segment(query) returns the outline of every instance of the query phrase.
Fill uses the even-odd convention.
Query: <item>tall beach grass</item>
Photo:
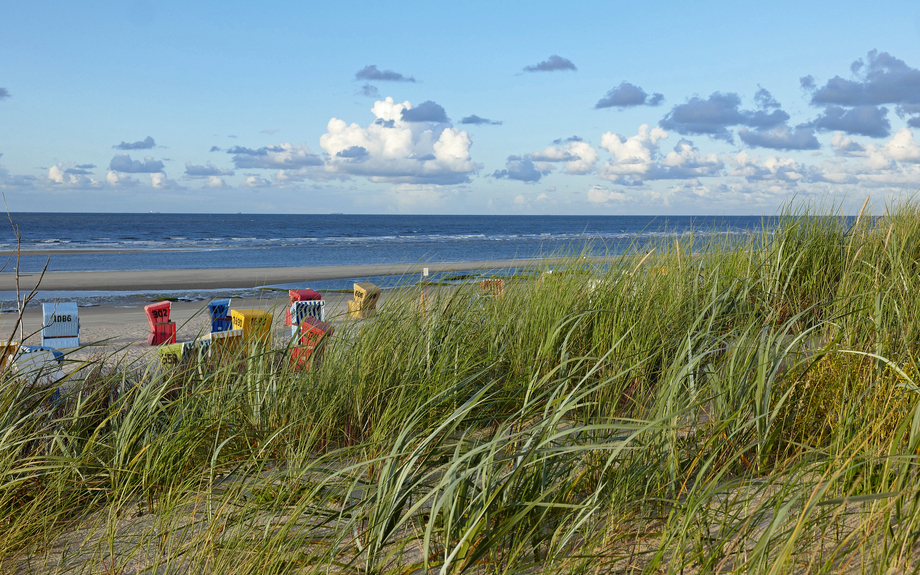
[[[71,366],[60,395],[28,374],[0,375],[0,565],[5,572],[92,573],[463,573],[898,573],[920,571],[920,461],[920,205],[906,201],[879,217],[840,218],[805,208],[783,213],[772,228],[741,238],[685,235],[629,251],[603,267],[572,253],[552,270],[507,282],[502,295],[475,286],[396,290],[367,321],[338,318],[321,364],[296,372],[283,342],[250,345],[233,358],[196,359],[171,370],[109,356]]]

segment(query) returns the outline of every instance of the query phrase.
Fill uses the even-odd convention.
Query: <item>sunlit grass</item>
[[[920,206],[907,202],[881,218],[843,219],[805,210],[782,215],[776,227],[744,238],[716,236],[704,242],[691,234],[627,252],[601,267],[572,253],[564,265],[509,281],[500,296],[471,284],[443,287],[408,286],[388,297],[375,317],[360,321],[338,318],[321,364],[296,372],[282,343],[250,346],[235,357],[195,361],[165,372],[146,359],[131,365],[113,356],[85,363],[64,381],[63,394],[7,372],[0,383],[0,547],[4,570],[26,572],[414,573],[423,572],[869,573],[917,571],[920,532],[918,358],[920,332]]]

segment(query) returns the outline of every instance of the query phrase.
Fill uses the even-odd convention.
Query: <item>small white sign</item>
[[[423,268],[423,275],[424,277],[428,277],[429,273],[429,268],[425,267],[427,268]]]

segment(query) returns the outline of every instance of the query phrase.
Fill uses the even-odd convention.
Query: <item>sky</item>
[[[181,2],[136,0],[86,3],[0,0],[0,188],[11,211],[89,212],[292,213],[761,215],[792,204],[828,206],[854,214],[868,196],[875,213],[920,191],[920,2],[603,2],[323,3]]]

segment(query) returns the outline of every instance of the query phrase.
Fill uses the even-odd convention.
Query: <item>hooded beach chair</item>
[[[42,303],[43,321],[41,335],[41,347],[56,348],[78,347],[80,343],[79,335],[80,329],[77,304],[73,302]]]

